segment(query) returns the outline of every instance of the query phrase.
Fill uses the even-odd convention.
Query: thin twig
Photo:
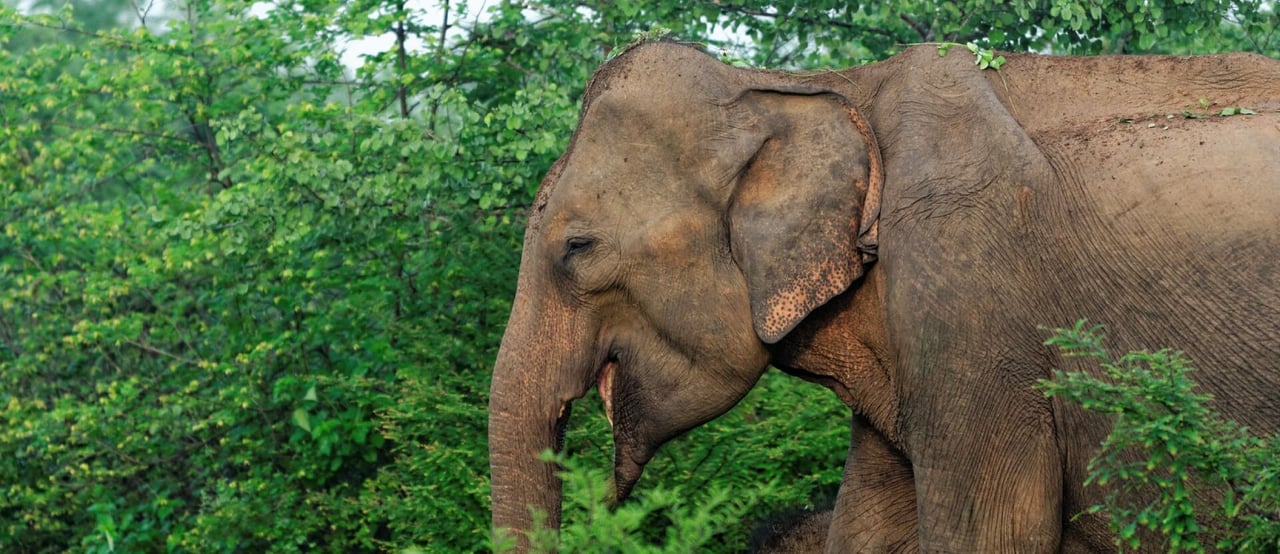
[[[197,361],[157,348],[153,346],[130,339],[125,339],[123,342],[130,345],[145,351],[172,359],[186,364],[197,365]]]
[[[914,20],[908,14],[900,14],[899,19],[911,27],[921,38],[921,42],[931,42],[933,38],[931,30],[930,30]]]

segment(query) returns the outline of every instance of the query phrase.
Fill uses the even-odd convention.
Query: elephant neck
[[[879,272],[873,269],[850,289],[814,312],[772,349],[772,364],[790,374],[828,387],[856,413],[864,417],[894,445],[898,445],[898,401],[883,319]]]

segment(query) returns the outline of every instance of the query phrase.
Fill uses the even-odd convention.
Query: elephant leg
[[[852,423],[851,444],[826,544],[826,553],[873,552],[917,552],[917,513],[913,475],[909,462],[863,417],[854,415]]]
[[[923,439],[918,436],[909,440],[918,509],[920,548],[925,551],[1007,553],[1047,553],[1059,551],[1063,524],[1061,459],[1057,449],[1050,416],[1038,413],[1037,407],[1011,402],[989,402],[981,404],[987,418],[958,416],[929,429]],[[950,413],[964,413],[958,407]]]

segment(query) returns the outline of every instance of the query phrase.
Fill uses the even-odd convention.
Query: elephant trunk
[[[539,460],[540,452],[549,449],[558,450],[569,406],[564,405],[565,415],[548,410],[547,400],[556,396],[546,384],[547,379],[531,378],[541,373],[536,369],[512,359],[504,347],[496,365],[491,390],[489,413],[489,445],[493,523],[496,533],[509,532],[517,540],[519,552],[528,548],[526,533],[533,530],[532,509],[547,514],[542,524],[553,531],[559,528],[561,505],[561,484],[553,464]]]
[[[546,515],[541,525],[547,529],[558,532],[561,512],[561,483],[556,474],[558,465],[538,459],[543,450],[561,450],[572,401],[585,393],[588,364],[583,362],[582,346],[569,337],[586,337],[572,311],[552,295],[529,294],[529,289],[540,290],[522,272],[512,312],[495,365],[489,402],[489,442],[492,512],[494,532],[513,535],[521,552],[528,549],[527,532],[534,530],[533,509]]]

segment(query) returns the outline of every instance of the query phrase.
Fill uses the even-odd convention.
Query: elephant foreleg
[[[862,416],[853,416],[851,444],[826,544],[826,553],[879,552],[917,552],[917,510],[912,470],[908,461],[876,430]]]
[[[920,549],[933,552],[972,552],[1025,554],[1059,552],[1062,528],[1062,470],[1050,417],[1042,414],[1042,408],[1033,403],[1001,402],[975,402],[963,395],[954,395],[943,408],[933,407],[932,413],[964,414],[966,409],[978,405],[985,417],[961,415],[938,419],[934,426],[907,439],[916,486]]]

